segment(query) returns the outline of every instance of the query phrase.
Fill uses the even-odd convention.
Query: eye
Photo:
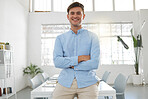
[[[74,15],[75,13],[74,12],[70,12],[70,15]]]
[[[81,15],[81,12],[79,11],[78,10],[77,15]]]

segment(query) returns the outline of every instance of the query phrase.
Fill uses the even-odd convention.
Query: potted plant
[[[135,70],[135,74],[131,77],[133,77],[133,84],[136,85],[141,84],[142,83],[141,76],[139,73],[139,67],[140,57],[139,59],[141,51],[141,50],[143,46],[142,45],[142,38],[141,34],[137,36],[137,38],[134,37],[133,33],[133,29],[131,29],[131,32],[130,30],[133,42],[134,49],[135,55],[135,65],[134,63]],[[123,39],[119,37],[121,36],[117,36],[119,42],[120,41],[121,42],[125,49],[129,49],[128,45],[122,40]]]
[[[133,29],[131,29],[131,33],[133,41],[133,44],[135,52],[135,65],[134,63],[135,69],[135,74],[131,77],[133,77],[133,83],[134,85],[138,85],[142,83],[141,76],[139,72],[139,65],[140,59],[141,49],[143,48],[142,43],[142,38],[141,34],[137,36],[137,40],[134,36],[133,33]]]
[[[30,63],[30,65],[23,69],[23,75],[27,75],[28,81],[27,80],[27,85],[31,87],[31,82],[30,82],[33,77],[38,74],[43,72],[42,69],[37,66],[37,65]]]
[[[10,50],[10,46],[8,42],[5,43],[5,48],[6,50]]]
[[[30,78],[32,78],[36,75],[43,72],[42,69],[37,66],[37,65],[30,63],[30,65],[23,69],[23,74],[26,75],[30,76]]]

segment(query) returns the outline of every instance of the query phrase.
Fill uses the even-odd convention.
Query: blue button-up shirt
[[[79,88],[87,87],[96,83],[98,80],[96,76],[96,74],[94,70],[98,68],[99,62],[100,51],[99,42],[97,35],[87,30],[82,28],[83,29],[78,30],[76,35],[72,30],[71,30],[61,35],[57,36],[55,43],[54,52],[53,57],[54,55],[54,61],[55,67],[59,68],[63,69],[62,70],[58,78],[58,83],[59,83],[63,86],[70,88],[72,84],[74,78],[76,78],[78,87]],[[78,63],[78,56],[80,56],[81,55],[90,55],[91,59],[87,61],[85,61]],[[68,68],[72,66],[74,66],[74,69],[70,68]]]

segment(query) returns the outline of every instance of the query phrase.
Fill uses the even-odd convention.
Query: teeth
[[[79,19],[74,19],[72,20],[77,21]]]

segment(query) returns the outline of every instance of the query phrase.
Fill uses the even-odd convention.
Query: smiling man
[[[64,33],[56,38],[54,52],[53,54],[55,67],[57,68],[61,68],[62,70],[58,78],[58,82],[55,89],[53,93],[53,99],[73,99],[77,93],[78,99],[98,99],[98,80],[96,76],[96,74],[94,70],[98,68],[99,62],[100,50],[98,36],[93,33],[87,30],[82,28],[82,22],[85,17],[84,11],[84,7],[81,3],[77,2],[74,2],[68,7],[67,12],[67,18],[70,22],[71,28],[68,32]]]

